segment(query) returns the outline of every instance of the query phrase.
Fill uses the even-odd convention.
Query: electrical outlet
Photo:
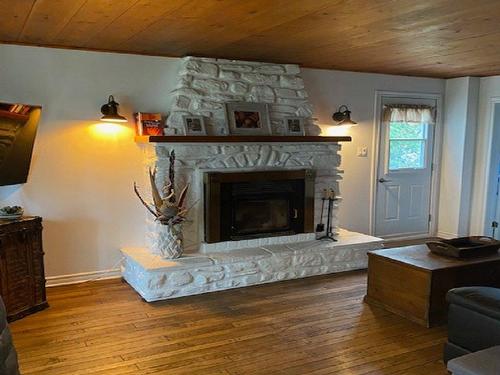
[[[368,148],[365,146],[361,147],[359,147],[358,146],[356,155],[359,157],[367,157],[368,155]]]

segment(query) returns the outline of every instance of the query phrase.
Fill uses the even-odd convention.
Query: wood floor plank
[[[442,327],[427,329],[381,309],[369,306],[361,302],[366,290],[366,273],[362,271],[289,281],[177,299],[150,304],[145,302],[125,283],[119,280],[110,280],[51,288],[47,291],[51,308],[12,323],[12,331],[19,356],[22,373],[27,375],[142,374],[193,375],[199,374],[240,375],[279,374],[283,375],[302,374],[412,374],[434,374],[443,375],[447,373],[440,358],[447,331]]]

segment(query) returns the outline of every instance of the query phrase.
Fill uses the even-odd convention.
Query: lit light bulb
[[[342,136],[349,135],[349,132],[353,125],[329,125],[325,124],[325,125],[322,124],[318,126],[320,126],[322,131],[321,135],[328,136]]]
[[[128,134],[132,130],[125,126],[118,123],[106,122],[101,122],[91,125],[90,129],[93,135],[100,138],[115,138],[123,136]]]

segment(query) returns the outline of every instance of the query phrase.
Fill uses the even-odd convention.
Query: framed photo
[[[295,136],[304,136],[305,134],[304,126],[304,122],[303,118],[297,117],[288,117],[284,119],[285,130],[285,134],[288,135]]]
[[[270,135],[271,133],[268,109],[267,104],[261,103],[239,102],[226,103],[226,111],[230,134],[241,135]]]
[[[186,115],[188,116],[183,116],[184,134],[185,135],[201,135],[199,136],[207,135],[205,124],[203,116],[192,116]]]

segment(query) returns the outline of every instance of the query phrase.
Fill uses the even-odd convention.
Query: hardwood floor
[[[117,279],[48,289],[49,309],[15,322],[11,324],[15,344],[19,354],[22,374],[48,374],[52,375],[83,374],[105,375],[112,374],[211,374],[234,375],[269,374],[410,374],[415,375],[448,374],[440,359],[446,336],[445,327],[426,329],[383,310],[370,307],[362,302],[366,287],[366,273],[362,271],[302,279],[189,297],[151,304],[145,302],[125,283]]]

